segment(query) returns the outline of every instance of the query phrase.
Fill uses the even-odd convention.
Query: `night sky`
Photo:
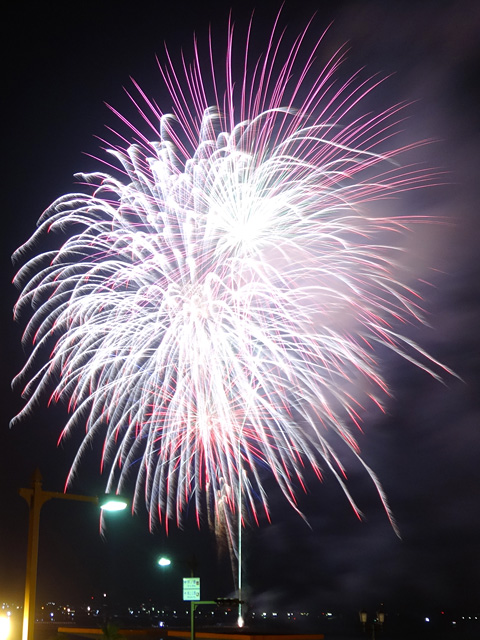
[[[393,391],[386,414],[365,414],[364,435],[358,435],[363,456],[380,478],[401,531],[401,541],[390,526],[370,480],[357,465],[350,468],[348,483],[366,518],[358,521],[332,476],[320,484],[313,477],[299,503],[308,520],[308,526],[267,483],[272,507],[272,521],[245,531],[245,580],[254,604],[356,608],[384,602],[386,608],[423,607],[480,611],[480,270],[478,81],[480,77],[480,13],[475,0],[454,2],[320,2],[286,2],[282,19],[295,34],[316,11],[313,36],[333,22],[325,41],[325,57],[348,40],[350,54],[341,75],[365,66],[370,74],[392,75],[377,93],[380,108],[399,101],[412,102],[404,126],[406,139],[435,139],[421,150],[422,160],[445,171],[445,186],[405,195],[402,210],[445,218],[445,223],[420,231],[412,248],[417,274],[428,284],[420,285],[430,325],[408,334],[459,375],[439,383],[400,359],[385,359],[385,376]],[[0,467],[0,599],[23,600],[28,510],[17,488],[28,486],[35,467],[41,468],[45,489],[61,491],[82,435],[55,446],[66,414],[60,407],[48,411],[42,406],[23,423],[9,430],[9,421],[22,406],[19,390],[11,391],[10,382],[25,361],[20,341],[22,327],[11,320],[17,293],[11,283],[15,270],[9,257],[30,236],[42,211],[59,195],[75,190],[73,173],[98,169],[99,137],[108,136],[105,125],[115,126],[115,117],[104,104],[108,103],[129,117],[134,111],[122,87],[131,87],[130,75],[167,111],[170,103],[154,56],[163,57],[165,41],[173,52],[190,46],[193,32],[206,39],[210,23],[219,34],[226,25],[230,5],[239,24],[245,26],[255,2],[110,2],[36,3],[32,9],[21,3],[12,4],[4,14],[3,88],[6,110],[3,120],[2,222],[1,392]],[[229,559],[206,527],[199,532],[190,513],[183,531],[149,533],[146,511],[107,523],[104,536],[99,535],[98,515],[93,507],[59,500],[47,503],[42,513],[38,598],[81,601],[106,592],[125,601],[180,594],[182,575],[188,575],[188,559],[197,557],[203,599],[229,595],[233,588]],[[99,472],[100,451],[93,450],[70,489],[78,493],[103,493],[105,483]],[[258,2],[257,21],[269,32],[281,2]],[[163,575],[154,562],[160,553],[170,554],[176,565]]]

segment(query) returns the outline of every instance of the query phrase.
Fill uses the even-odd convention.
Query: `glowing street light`
[[[30,488],[19,488],[19,493],[27,502],[29,506],[29,525],[24,605],[23,614],[23,621],[22,640],[33,640],[35,615],[35,606],[38,556],[40,512],[44,503],[51,499],[66,499],[93,503],[108,511],[126,509],[127,503],[124,499],[116,500],[124,506],[113,507],[112,503],[116,497],[106,494],[107,500],[101,502],[98,497],[47,491],[42,490],[42,478],[38,468],[33,476]]]
[[[163,556],[158,559],[157,564],[162,567],[166,567],[171,565],[171,560],[168,558]]]
[[[117,494],[114,495],[110,494],[106,494],[100,498],[96,497],[96,501],[99,507],[102,511],[109,512],[113,512],[122,511],[126,509],[129,503],[127,499]]]
[[[1,615],[0,618],[0,640],[7,640],[10,634],[11,629],[10,618],[8,615]]]
[[[165,556],[160,556],[157,560],[157,565],[162,568],[162,572],[172,564],[171,559]],[[161,582],[160,590],[161,612],[166,613],[164,609],[165,605],[163,601],[164,599],[164,590],[163,579]],[[164,624],[162,621],[162,626]]]

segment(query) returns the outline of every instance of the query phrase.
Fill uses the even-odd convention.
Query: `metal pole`
[[[22,640],[33,640],[33,636],[35,616],[36,580],[37,576],[40,510],[46,499],[43,495],[41,477],[39,470],[37,469],[32,479],[32,485],[30,489],[20,489],[20,495],[26,499],[29,504],[29,526],[27,552],[27,559],[23,621]]]
[[[194,617],[195,607],[194,601],[190,601],[190,640],[195,640],[195,621]]]
[[[29,506],[29,528],[27,550],[27,559],[23,619],[22,640],[33,640],[34,632],[37,577],[40,512],[44,503],[50,499],[55,498],[75,500],[98,503],[98,497],[43,491],[42,486],[42,477],[40,472],[37,468],[32,478],[31,487],[19,489],[19,493],[27,502]]]

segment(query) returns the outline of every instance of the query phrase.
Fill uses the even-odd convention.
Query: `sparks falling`
[[[339,69],[345,50],[338,51],[321,70],[318,65],[320,41],[306,53],[307,28],[285,51],[284,35],[276,23],[263,56],[252,61],[250,29],[239,65],[233,25],[228,26],[226,65],[221,69],[210,37],[207,57],[194,42],[193,63],[175,65],[168,51],[160,70],[172,104],[165,113],[134,83],[139,98],[132,98],[148,133],[128,124],[133,138],[120,137],[108,150],[116,171],[78,175],[85,192],[61,196],[40,218],[37,231],[14,255],[24,262],[14,281],[22,289],[14,315],[31,312],[23,342],[34,347],[19,376],[27,402],[17,421],[48,397],[52,403],[66,402],[70,416],[61,437],[86,423],[86,435],[71,467],[74,473],[83,455],[99,437],[103,442],[102,466],[108,473],[107,490],[121,486],[135,474],[137,502],[144,494],[152,520],[181,526],[188,502],[194,501],[199,521],[203,515],[233,538],[238,517],[258,519],[260,507],[269,516],[268,496],[262,485],[266,473],[272,473],[287,500],[296,509],[308,465],[320,479],[325,469],[336,476],[357,515],[361,513],[349,492],[344,465],[334,439],[347,446],[373,480],[394,528],[395,524],[378,478],[362,459],[356,440],[365,403],[381,406],[388,392],[377,354],[378,348],[391,350],[438,378],[443,367],[401,333],[402,324],[423,321],[419,296],[402,281],[398,260],[403,238],[423,219],[413,216],[391,217],[388,200],[402,192],[435,183],[433,172],[402,163],[402,155],[422,143],[396,147],[395,136],[403,108],[400,104],[377,114],[359,114],[359,106],[381,81],[354,76],[341,84]],[[59,248],[29,257],[48,233],[59,233],[64,240]]]

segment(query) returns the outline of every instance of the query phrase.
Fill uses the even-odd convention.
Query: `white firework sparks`
[[[23,340],[35,345],[20,376],[28,401],[18,420],[49,392],[53,402],[65,401],[71,414],[63,434],[86,422],[86,434],[72,470],[98,433],[104,439],[103,466],[109,466],[108,488],[124,483],[132,469],[136,472],[136,497],[144,493],[152,519],[181,524],[187,502],[194,500],[199,516],[204,508],[234,536],[235,514],[249,512],[256,519],[259,504],[269,513],[268,498],[261,484],[265,467],[273,474],[285,497],[297,511],[296,493],[303,485],[306,462],[320,478],[324,467],[335,474],[354,508],[359,513],[345,483],[345,469],[332,444],[332,434],[343,440],[369,473],[395,526],[378,479],[360,456],[354,433],[360,422],[364,397],[380,405],[388,390],[375,357],[376,345],[387,347],[438,377],[441,366],[395,329],[403,321],[421,321],[418,296],[400,281],[395,256],[401,238],[420,219],[408,216],[400,218],[370,213],[370,203],[435,181],[430,171],[398,164],[398,155],[417,146],[396,148],[393,140],[401,106],[376,114],[355,115],[359,104],[379,81],[350,78],[343,86],[334,80],[344,53],[338,52],[319,74],[315,60],[319,42],[306,59],[300,55],[306,32],[302,33],[279,65],[282,37],[275,26],[264,56],[251,66],[247,44],[242,74],[234,81],[233,26],[229,26],[224,90],[220,90],[212,44],[207,74],[195,44],[193,63],[178,76],[170,59],[161,72],[173,101],[172,114],[164,113],[137,87],[145,108],[135,104],[150,127],[159,122],[159,138],[152,141],[131,126],[137,142],[108,149],[122,170],[112,175],[100,172],[79,177],[92,191],[62,196],[41,216],[37,232],[15,255],[21,258],[49,232],[61,232],[65,239],[59,248],[30,258],[15,277],[22,289],[15,314],[33,309]]]

